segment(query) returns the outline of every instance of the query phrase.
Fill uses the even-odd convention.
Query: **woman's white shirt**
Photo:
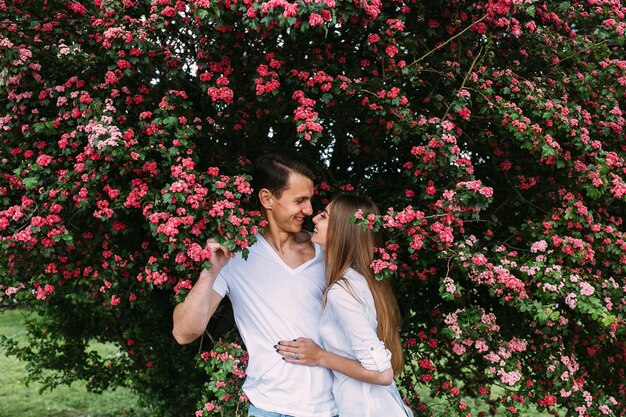
[[[377,335],[377,324],[375,304],[365,277],[352,269],[348,269],[344,277],[346,281],[339,281],[330,288],[320,322],[320,333],[324,347],[327,351],[342,356],[359,360],[363,367],[372,371],[383,372],[391,367],[391,353]],[[393,382],[389,386],[376,385],[358,381],[338,372],[334,372],[333,392],[340,417],[401,417],[412,416],[411,412],[403,403],[397,388]]]

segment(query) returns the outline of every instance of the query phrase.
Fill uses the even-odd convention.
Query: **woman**
[[[302,365],[327,367],[334,372],[333,394],[339,411],[339,417],[401,417],[412,416],[411,411],[405,406],[393,381],[394,374],[401,372],[404,362],[399,333],[399,313],[397,303],[388,281],[377,281],[370,266],[373,259],[376,235],[373,231],[354,224],[351,219],[358,210],[378,215],[378,209],[371,201],[350,195],[342,195],[331,202],[325,210],[314,218],[315,229],[312,238],[314,242],[326,247],[327,288],[324,295],[320,329],[324,350],[308,339],[300,338],[293,341],[282,341],[275,346],[286,362]]]

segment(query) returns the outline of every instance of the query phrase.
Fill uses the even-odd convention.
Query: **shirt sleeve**
[[[229,269],[227,265],[220,273],[214,282],[213,286],[213,290],[215,291],[223,297],[227,296],[229,292],[229,288],[227,279],[227,275],[225,270]]]
[[[351,345],[356,357],[364,368],[371,371],[383,372],[391,367],[391,352],[387,349],[382,341],[378,337],[376,331],[368,319],[367,312],[363,303],[355,298],[347,289],[340,285],[336,284],[329,291],[327,298],[327,307],[330,307],[340,327],[345,333]]]

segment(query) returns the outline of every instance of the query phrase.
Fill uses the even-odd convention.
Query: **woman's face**
[[[331,207],[332,203],[326,206],[325,210],[316,215],[313,219],[313,223],[315,224],[314,232],[312,237],[312,241],[323,246],[326,245],[328,224]]]

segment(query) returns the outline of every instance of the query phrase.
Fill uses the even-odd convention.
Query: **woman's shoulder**
[[[370,291],[366,278],[361,274],[351,268],[349,268],[344,274],[342,278],[331,286],[328,293],[329,297],[342,297],[348,295],[362,301],[362,295]]]
[[[367,280],[364,275],[351,268],[348,268],[345,273],[344,276],[345,279],[352,284],[361,287],[369,288],[367,281]]]

